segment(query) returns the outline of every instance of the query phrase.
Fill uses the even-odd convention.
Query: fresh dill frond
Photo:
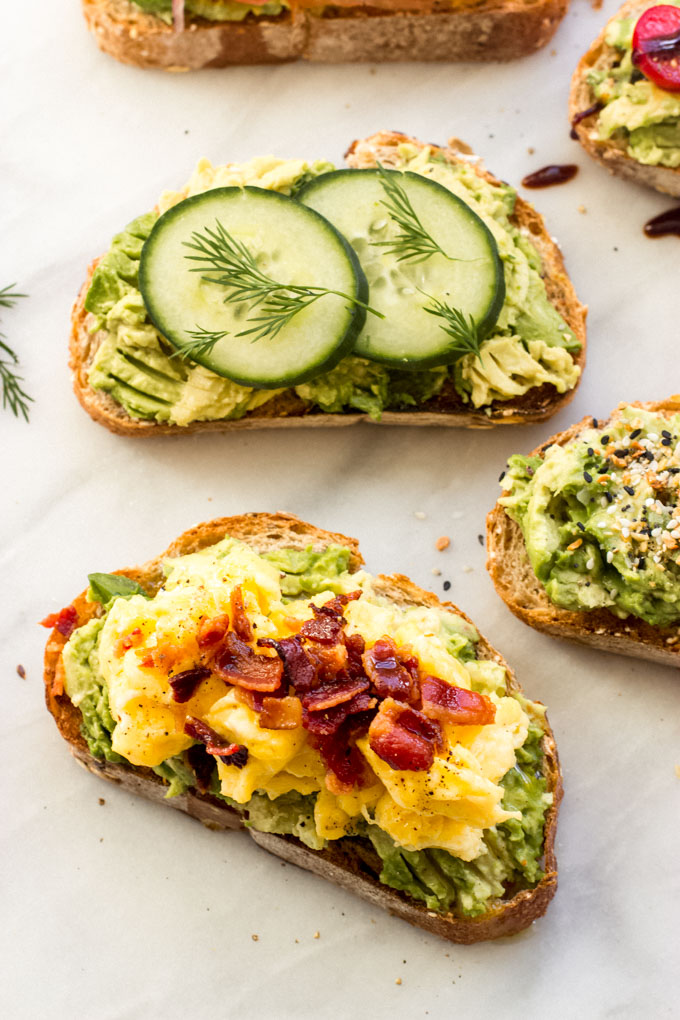
[[[429,303],[423,306],[423,310],[442,319],[439,325],[454,340],[454,344],[449,347],[450,352],[458,355],[455,360],[468,354],[473,354],[481,361],[480,347],[481,343],[478,326],[471,315],[467,317],[460,309],[456,308],[429,295],[424,294],[429,298]]]
[[[221,340],[229,335],[228,331],[211,331],[197,325],[196,329],[187,331],[187,335],[190,337],[172,356],[182,357],[182,359],[191,358],[211,353],[215,345]]]
[[[380,203],[385,207],[391,219],[397,224],[399,231],[393,239],[371,242],[374,246],[384,248],[387,253],[397,256],[397,262],[408,261],[414,263],[423,262],[438,253],[450,261],[459,261],[446,253],[426,229],[415,211],[401,182],[399,173],[386,170],[379,162],[377,166],[380,181],[386,197]]]
[[[23,417],[28,423],[29,417],[29,404],[33,399],[22,388],[23,378],[16,371],[19,361],[18,357],[6,342],[6,335],[0,331],[0,384],[2,388],[2,409],[8,409],[17,417]],[[17,300],[27,296],[14,290],[16,284],[12,284],[0,289],[0,307],[12,308]]]
[[[192,232],[191,241],[183,242],[185,246],[198,254],[184,255],[187,260],[197,263],[189,271],[200,273],[203,280],[219,285],[225,289],[224,303],[249,303],[249,312],[257,310],[261,313],[256,316],[249,315],[245,321],[249,327],[234,335],[238,337],[250,336],[252,342],[265,338],[272,339],[299,313],[324,296],[335,295],[382,318],[382,314],[351,295],[335,290],[313,285],[305,286],[280,283],[261,270],[252,252],[226,229],[217,219],[214,229],[206,227],[203,232]],[[197,327],[191,334],[199,344],[198,351],[204,354],[228,333],[213,333]]]

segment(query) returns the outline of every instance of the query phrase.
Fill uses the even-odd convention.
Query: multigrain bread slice
[[[596,107],[592,113],[580,120],[579,115],[596,105],[596,98],[587,81],[588,74],[593,70],[603,70],[612,67],[620,58],[619,52],[605,42],[606,24],[600,34],[579,62],[572,78],[569,99],[569,115],[576,138],[588,154],[611,173],[675,197],[680,197],[680,169],[661,166],[648,166],[640,163],[628,154],[626,139],[598,140],[597,135],[597,126],[599,111]],[[655,5],[654,0],[629,0],[616,12],[616,17],[638,17],[648,8]]]
[[[376,1],[374,7],[358,1],[357,6],[331,5],[291,4],[292,9],[274,17],[249,16],[242,22],[218,22],[192,17],[181,33],[158,18],[144,13],[128,0],[82,0],[86,21],[100,48],[120,61],[140,67],[179,71],[257,63],[278,63],[300,59],[317,62],[456,61],[504,61],[530,54],[548,42],[566,12],[569,0],[453,0],[452,4],[438,0],[407,0],[402,4]]]
[[[529,562],[521,529],[498,503],[487,515],[487,567],[497,592],[512,612],[526,624],[547,634],[604,650],[680,668],[680,640],[678,627],[656,627],[632,615],[623,620],[606,609],[575,612],[562,609],[550,601],[541,582],[537,579]],[[552,437],[532,451],[532,455],[540,455],[552,444],[565,445],[592,425],[593,418],[588,416],[566,430]],[[670,415],[680,413],[680,394],[662,402],[634,403],[625,405]],[[603,428],[618,417],[618,411],[614,411],[609,420],[598,423]]]
[[[197,422],[184,426],[131,418],[108,394],[91,389],[88,378],[93,359],[104,336],[102,332],[91,332],[93,317],[87,313],[84,304],[92,274],[97,264],[96,259],[89,268],[87,278],[73,307],[70,343],[70,364],[75,394],[83,407],[93,419],[118,434],[139,436],[280,427],[346,426],[369,420],[368,415],[352,412],[330,414],[312,410],[290,390],[237,420]],[[455,389],[452,381],[448,381],[440,393],[415,410],[383,412],[381,425],[437,425],[477,428],[540,422],[549,418],[572,399],[576,387],[560,395],[551,383],[535,388],[523,395],[506,401],[495,401],[487,407],[476,409],[465,403]],[[542,260],[544,282],[549,299],[580,341],[581,349],[573,355],[574,362],[583,370],[586,354],[586,309],[579,301],[566,271],[560,250],[547,232],[543,218],[518,195],[512,222],[527,234]],[[354,141],[345,154],[348,166],[358,168],[373,168],[379,163],[389,167],[398,162],[398,147],[405,142],[433,150],[452,163],[471,163],[481,177],[495,184],[499,182],[465,144],[452,138],[446,147],[430,146],[399,132],[382,131],[365,139]]]
[[[491,909],[476,919],[436,914],[400,892],[382,885],[377,877],[381,868],[378,856],[361,840],[344,841],[323,851],[312,851],[293,836],[279,836],[246,829],[255,842],[274,854],[331,881],[415,925],[454,942],[470,943],[517,933],[543,914],[558,887],[554,843],[562,784],[554,736],[546,720],[543,745],[547,791],[553,794],[553,802],[547,813],[544,840],[544,878],[532,889],[508,893],[507,898],[495,901]],[[211,794],[189,793],[165,800],[166,785],[149,769],[95,759],[90,753],[80,731],[81,715],[64,692],[62,651],[68,638],[56,629],[52,631],[46,645],[44,674],[46,703],[76,760],[90,771],[128,791],[181,810],[215,830],[243,828],[239,814]],[[349,571],[356,572],[364,562],[355,539],[322,530],[286,513],[254,513],[219,519],[196,526],[178,537],[162,555],[138,567],[118,571],[142,585],[152,595],[163,583],[162,561],[167,557],[184,555],[212,545],[228,535],[246,542],[260,553],[277,548],[321,548],[337,543],[351,549]],[[376,591],[401,606],[420,605],[449,608],[471,623],[457,607],[416,586],[404,575],[377,576]],[[506,670],[508,691],[522,690],[503,657],[481,636],[477,657],[496,661]],[[98,604],[89,602],[84,592],[73,600],[79,627],[102,611]]]

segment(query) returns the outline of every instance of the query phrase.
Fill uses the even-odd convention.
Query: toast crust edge
[[[545,877],[532,890],[523,890],[478,918],[461,918],[438,915],[357,870],[355,855],[336,846],[324,851],[312,851],[294,838],[246,830],[256,843],[273,854],[329,880],[414,925],[454,942],[467,944],[517,933],[544,914],[557,888],[557,868],[554,845],[559,806],[562,795],[562,780],[554,737],[546,719],[546,732],[543,742],[548,790],[553,793],[553,803],[546,815],[544,843]],[[67,638],[54,629],[46,644],[44,677],[46,704],[76,760],[90,771],[128,791],[179,809],[214,829],[241,829],[239,814],[212,796],[191,793],[165,801],[166,785],[149,769],[99,761],[90,755],[80,731],[80,712],[63,692],[63,670],[61,654]],[[167,556],[179,556],[211,545],[228,535],[246,541],[259,551],[280,547],[322,546],[331,542],[347,545],[351,550],[350,571],[357,571],[363,562],[356,539],[319,529],[287,513],[254,513],[212,520],[190,529],[174,540],[164,554],[140,566],[121,571],[152,592],[162,584],[162,560]],[[450,608],[471,622],[457,607],[418,587],[404,575],[377,575],[376,589],[400,605],[418,604]],[[501,655],[480,635],[479,649],[483,657],[499,662],[507,671],[509,690],[521,690],[515,676]],[[98,613],[98,605],[87,602],[84,591],[72,601],[78,615],[77,627]]]

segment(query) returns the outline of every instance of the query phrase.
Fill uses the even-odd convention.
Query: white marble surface
[[[569,140],[565,108],[570,71],[615,2],[599,13],[577,0],[551,46],[537,56],[505,66],[280,67],[171,76],[125,68],[99,53],[84,27],[76,0],[2,4],[0,286],[15,280],[31,297],[1,319],[21,357],[28,389],[36,397],[29,426],[0,414],[3,496],[0,522],[2,714],[2,1013],[10,1018],[369,1017],[678,1017],[678,850],[680,677],[675,671],[556,643],[516,622],[493,592],[478,539],[506,457],[586,413],[603,416],[622,398],[656,399],[678,390],[678,239],[650,242],[641,235],[645,219],[669,206],[665,198],[608,177]],[[566,792],[558,840],[561,887],[546,917],[520,938],[472,947],[453,947],[255,849],[245,835],[214,835],[187,818],[116,791],[75,767],[42,704],[41,661],[45,633],[35,623],[83,589],[86,573],[144,561],[191,524],[214,515],[279,508],[360,538],[370,570],[403,571],[428,588],[452,580],[451,594],[513,663],[528,692],[548,703],[563,762]],[[88,262],[131,217],[151,206],[161,189],[181,185],[199,155],[226,162],[268,152],[340,160],[348,141],[385,126],[431,140],[459,135],[512,184],[545,163],[576,161],[581,170],[572,184],[533,195],[563,249],[580,297],[589,304],[589,365],[575,401],[548,426],[486,434],[415,428],[241,434],[138,441],[112,436],[89,420],[72,396],[65,356],[69,309]],[[443,533],[453,536],[449,551],[437,554],[433,542]]]

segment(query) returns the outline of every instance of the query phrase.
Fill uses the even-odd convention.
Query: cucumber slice
[[[451,306],[473,320],[480,340],[490,332],[499,316],[505,297],[504,273],[495,239],[484,222],[467,204],[437,182],[416,173],[380,170],[342,170],[321,175],[298,192],[297,200],[324,215],[347,237],[359,258],[369,283],[369,305],[386,316],[383,320],[370,314],[354,348],[356,354],[392,367],[417,369],[456,362],[464,353],[459,342],[442,329],[443,319],[424,310],[433,300]],[[393,242],[402,231],[390,213],[384,177],[397,179],[423,228],[445,254],[436,251],[423,258],[399,259],[399,253],[374,242]]]
[[[209,191],[179,203],[159,218],[143,247],[139,273],[139,285],[150,319],[174,347],[218,374],[243,385],[259,388],[280,388],[304,382],[334,367],[352,348],[364,322],[366,311],[355,302],[365,303],[368,287],[355,253],[337,230],[318,213],[281,194],[253,187],[227,187]],[[211,269],[205,255],[186,245],[200,238],[211,241],[206,231],[219,232],[222,227],[236,245],[237,262],[247,267],[248,256],[254,259],[255,271],[285,286],[314,287],[341,293],[325,293],[288,319],[276,333],[259,337],[248,331],[259,330],[263,323],[257,320],[271,311],[266,301],[243,300],[243,293],[235,294],[228,284],[244,277],[228,265]],[[290,296],[290,291],[278,291],[276,296]],[[222,275],[226,285],[215,282]]]

